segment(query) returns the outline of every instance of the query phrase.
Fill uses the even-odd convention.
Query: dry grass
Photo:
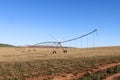
[[[61,52],[61,49],[58,49],[57,52],[59,53],[55,54],[50,53],[55,49],[51,48],[24,48],[6,47],[1,47],[0,50],[0,76],[2,76],[5,78],[2,80],[24,80],[24,79],[38,76],[45,75],[49,75],[61,73],[71,73],[75,74],[75,73],[84,71],[92,68],[96,68],[98,66],[102,65],[116,62],[120,62],[120,47],[109,47],[95,48],[84,49],[66,48],[68,51],[68,53],[65,53],[65,54]]]
[[[57,54],[52,54],[52,50],[53,52],[54,48],[22,48],[6,47],[1,47],[0,50],[0,62],[18,62],[25,61],[38,60],[45,59],[43,60],[54,59],[63,59],[76,58],[91,57],[96,56],[94,57],[101,56],[116,56],[120,55],[120,47],[111,47],[95,48],[96,49],[93,48],[85,49],[66,48],[68,51],[69,52],[65,54],[61,52],[63,50],[59,49],[57,50]]]

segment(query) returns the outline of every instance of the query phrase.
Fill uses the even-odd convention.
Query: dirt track
[[[65,74],[67,73],[63,73],[62,75],[62,73],[56,76],[56,75],[49,76],[51,75],[46,76],[42,76],[34,78],[26,79],[29,80],[45,80],[43,79],[50,80],[71,80],[78,79],[84,76],[85,74],[90,73],[94,73],[101,70],[105,70],[109,68],[114,67],[118,65],[120,65],[120,63],[111,63],[113,64],[109,64],[102,66],[100,66],[96,69],[89,70],[81,73],[78,73],[75,75],[71,73]],[[113,80],[114,77],[120,76],[120,73],[113,75],[103,80]]]

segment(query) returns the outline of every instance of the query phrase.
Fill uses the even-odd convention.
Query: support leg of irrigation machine
[[[59,43],[60,48],[62,49],[63,53],[67,53],[67,49],[66,51],[63,46],[62,47],[61,43]]]
[[[63,52],[63,53],[67,53],[67,49],[66,51],[63,46],[62,47],[61,42],[57,42],[55,50],[53,50],[52,54],[56,54],[56,52],[57,54],[56,49],[61,48]]]

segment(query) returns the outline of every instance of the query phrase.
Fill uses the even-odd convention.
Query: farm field
[[[85,49],[77,48],[67,48],[65,49],[69,52],[67,53],[63,53],[62,54],[61,49],[58,49],[56,54],[52,54],[53,48],[48,48],[30,47],[24,47],[20,48],[14,47],[0,47],[0,80],[101,80],[106,79],[115,74],[120,73],[120,47],[118,46],[114,47],[107,47],[89,48],[83,48]],[[117,77],[119,78],[119,74]],[[118,78],[113,78],[116,79]]]

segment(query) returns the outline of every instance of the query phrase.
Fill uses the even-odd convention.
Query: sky
[[[75,44],[80,45],[80,42],[84,44],[88,44],[93,45],[93,40],[95,41],[95,45],[98,46],[119,46],[120,44],[120,0],[0,0],[0,43],[5,43],[15,45],[26,45],[33,44],[41,42],[50,41],[55,41],[59,40],[59,41],[71,39],[77,37],[78,37],[91,31],[95,29],[98,29],[97,35],[94,35],[94,34],[87,37],[88,42],[86,42],[86,38],[79,40],[75,41]],[[72,44],[74,43],[70,42],[66,44]],[[96,39],[92,39],[93,35]]]

